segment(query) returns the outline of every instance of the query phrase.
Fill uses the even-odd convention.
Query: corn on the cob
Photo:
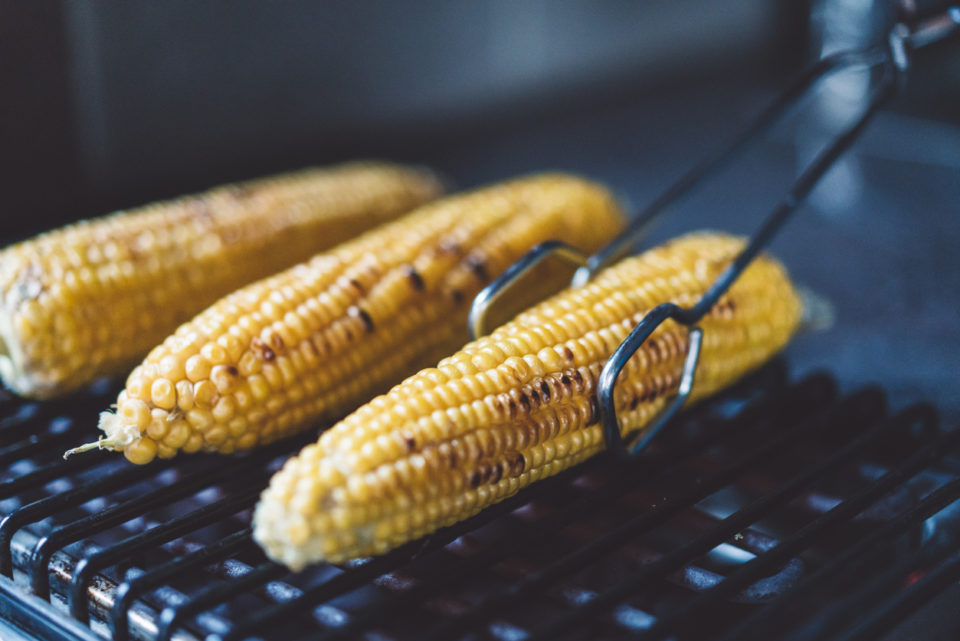
[[[286,463],[264,492],[254,514],[254,536],[270,557],[295,569],[317,560],[337,561],[383,552],[472,515],[528,485],[586,459],[604,449],[596,396],[597,379],[606,360],[646,312],[665,301],[692,305],[743,245],[741,239],[717,234],[699,234],[685,237],[611,267],[585,286],[560,293],[439,363],[417,374],[355,411]],[[771,258],[759,257],[703,320],[704,339],[692,396],[703,397],[726,385],[769,358],[786,344],[799,322],[802,306],[782,267]],[[688,343],[688,329],[669,320],[658,328],[629,362],[619,379],[615,396],[624,435],[641,430],[677,388]]]
[[[315,169],[219,188],[204,193],[72,225],[0,251],[0,376],[13,391],[26,396],[47,397],[69,391],[97,377],[127,369],[184,321],[220,297],[242,285],[292,265],[434,198],[440,192],[438,180],[427,171],[376,163],[355,163],[327,169]]]
[[[466,317],[472,295],[534,245],[547,239],[558,238],[588,250],[596,249],[619,230],[623,218],[612,196],[602,187],[575,177],[551,174],[523,179],[442,200],[284,272],[234,292],[182,326],[132,372],[118,400],[116,413],[102,413],[100,427],[108,434],[101,447],[122,450],[135,463],[201,450],[228,453],[264,444],[321,421],[333,419],[466,342]]]

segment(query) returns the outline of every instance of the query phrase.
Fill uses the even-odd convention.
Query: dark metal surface
[[[831,378],[821,375],[788,384],[784,365],[778,361],[727,393],[689,410],[635,462],[621,462],[607,454],[525,491],[467,521],[378,558],[336,566],[321,564],[297,574],[266,560],[250,539],[249,509],[266,478],[303,440],[240,458],[185,457],[164,465],[136,468],[102,452],[87,467],[59,460],[59,447],[52,445],[5,475],[28,479],[0,503],[0,511],[19,525],[8,539],[15,578],[0,582],[0,613],[40,638],[90,641],[82,621],[117,639],[315,639],[589,638],[764,639],[873,639],[880,628],[892,635],[915,611],[950,587],[959,568],[955,555],[960,498],[960,459],[954,458],[960,431],[939,431],[936,414],[927,404],[888,412],[884,393],[875,386],[841,396]],[[950,609],[941,615],[936,632],[960,631],[960,620]],[[3,445],[27,436],[22,432],[4,430]],[[93,424],[74,420],[71,435],[87,432]],[[74,498],[35,509],[52,496]]]
[[[45,641],[95,641],[100,638],[92,631],[78,622],[71,621],[49,604],[41,600],[24,596],[22,589],[14,585],[12,581],[4,577],[0,577],[0,619],[14,625],[28,637]]]
[[[934,400],[952,428],[960,422],[955,363],[960,361],[957,293],[960,289],[960,215],[960,130],[883,113],[848,159],[826,177],[844,176],[855,197],[842,208],[826,206],[816,190],[807,210],[772,247],[797,279],[832,300],[839,322],[827,332],[800,337],[787,352],[794,379],[824,366],[836,374],[787,383],[782,363],[767,368],[735,390],[690,409],[635,462],[626,464],[606,455],[521,493],[470,520],[376,559],[291,573],[266,559],[251,541],[248,510],[267,477],[303,440],[243,458],[186,457],[137,469],[106,453],[61,461],[62,442],[93,435],[95,413],[110,403],[112,390],[55,403],[0,402],[0,499],[0,616],[39,638],[70,641],[97,639],[81,620],[118,639],[368,638],[379,639],[523,638],[830,639],[940,639],[960,637],[960,617],[951,605],[960,568],[956,552],[960,520],[960,463],[957,432],[941,432],[930,405],[903,406],[918,399]],[[688,164],[721,123],[747,121],[767,92],[705,87],[622,101],[585,113],[565,113],[517,131],[501,131],[436,161],[465,186],[553,165],[586,173],[616,186],[636,202],[648,202]],[[747,232],[761,209],[776,201],[806,140],[802,131],[776,130],[706,196],[693,196],[682,213],[667,218],[648,243],[701,226]]]

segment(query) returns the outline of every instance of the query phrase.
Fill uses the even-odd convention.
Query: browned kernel
[[[424,290],[425,286],[423,278],[413,265],[404,265],[404,271],[409,283],[414,290],[420,292]]]
[[[369,333],[374,331],[374,323],[367,311],[357,306],[352,306],[347,310],[348,316],[359,319],[363,323],[365,330]]]
[[[474,275],[482,282],[487,282],[489,279],[489,274],[486,267],[486,262],[484,258],[477,254],[470,254],[466,260],[467,265]]]
[[[332,168],[314,169],[262,179],[248,185],[219,187],[194,197],[181,198],[74,224],[0,250],[0,297],[7,305],[4,340],[12,365],[4,372],[7,386],[22,395],[43,398],[63,394],[98,377],[127,370],[131,361],[156,346],[180,325],[224,295],[248,283],[277,272],[435,197],[440,185],[428,172],[380,163],[356,163]],[[174,384],[186,374],[194,383],[208,376],[198,362],[187,372],[187,360],[202,350],[210,367],[240,356],[232,341],[186,341],[165,352],[151,352],[149,359],[159,362],[159,374]],[[137,399],[148,401],[153,377],[142,371],[147,381],[130,381]],[[254,194],[240,200],[229,196],[237,190]],[[58,340],[48,340],[48,329],[55,331]]]
[[[607,358],[643,315],[666,299],[691,305],[742,246],[742,241],[723,235],[694,235],[614,266],[582,288],[570,289],[532,309],[430,369],[420,372],[343,419],[273,478],[253,517],[255,537],[272,558],[296,568],[314,560],[337,562],[364,555],[378,554],[468,517],[537,480],[551,476],[603,450],[596,390],[598,377]],[[800,304],[781,267],[767,257],[760,257],[734,285],[728,295],[739,302],[736,314],[709,314],[702,323],[712,339],[704,345],[693,396],[699,398],[729,384],[771,356],[786,343],[799,322]],[[688,342],[686,327],[667,323],[623,370],[615,397],[624,434],[631,434],[643,428],[678,385]],[[324,512],[337,515],[330,525],[314,525],[299,496],[321,496]],[[758,300],[771,301],[769,305],[747,304]],[[711,268],[702,268],[706,256]]]
[[[616,232],[622,221],[618,208],[605,189],[574,177],[551,175],[522,179],[422,208],[408,219],[380,229],[286,271],[236,291],[178,329],[176,334],[155,349],[137,369],[134,391],[147,390],[144,404],[168,417],[170,426],[162,437],[157,455],[169,456],[170,448],[227,453],[267,443],[295,432],[324,425],[379,390],[388,389],[423,360],[454,349],[465,341],[466,304],[498,267],[510,264],[536,243],[556,237],[589,250],[598,247]],[[509,469],[502,452],[517,445],[494,432],[477,437],[456,439],[466,423],[461,415],[451,412],[432,417],[426,432],[411,428],[408,436],[380,433],[388,424],[378,420],[357,432],[370,438],[354,455],[360,466],[389,454],[421,457],[403,471],[372,466],[366,472],[389,486],[371,490],[375,496],[390,496],[395,484],[411,483],[427,474],[426,469],[457,467],[467,471],[481,453],[486,457],[483,489]],[[512,400],[514,415],[535,411],[545,403],[541,388],[521,359],[515,370],[527,377],[527,386]],[[444,389],[421,406],[445,407],[461,394],[478,394],[496,381],[477,381],[460,388]],[[149,390],[155,381],[178,372],[182,362],[182,379],[170,378],[175,403],[167,410],[153,403]],[[479,366],[467,359],[446,374],[437,369],[436,381],[476,372]],[[442,434],[454,440],[443,449],[423,447]],[[472,411],[490,417],[489,404],[477,399]],[[201,250],[224,239],[220,236],[203,241]],[[158,388],[157,401],[170,404],[162,390]],[[154,436],[161,437],[161,428],[153,427]]]

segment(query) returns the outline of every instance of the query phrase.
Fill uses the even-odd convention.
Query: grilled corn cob
[[[439,184],[429,172],[384,164],[356,163],[329,169],[313,169],[216,189],[200,194],[88,221],[84,221],[7,248],[0,252],[0,375],[12,390],[24,396],[47,397],[66,392],[99,376],[127,369],[185,320],[235,288],[289,266],[434,198],[439,192]]]
[[[197,450],[229,453],[272,441],[320,421],[333,419],[466,342],[466,320],[471,296],[538,242],[557,237],[591,251],[618,232],[623,216],[607,190],[576,177],[553,174],[526,178],[440,201],[284,272],[234,292],[182,326],[131,373],[117,403],[117,413],[103,412],[100,426],[107,436],[99,446],[122,451],[135,464]]]
[[[612,266],[582,288],[567,290],[529,310],[430,369],[418,373],[349,415],[284,465],[262,495],[254,515],[254,536],[270,557],[295,569],[318,560],[334,562],[383,552],[472,515],[536,481],[555,474],[603,450],[604,442],[598,419],[596,384],[604,363],[637,322],[656,305],[669,300],[685,306],[694,303],[744,244],[739,238],[705,233],[685,237]],[[781,265],[764,255],[756,260],[703,320],[704,339],[692,396],[703,397],[730,383],[783,348],[799,324],[801,303]],[[642,429],[678,387],[688,341],[688,329],[668,320],[653,333],[624,369],[614,395],[625,436]]]

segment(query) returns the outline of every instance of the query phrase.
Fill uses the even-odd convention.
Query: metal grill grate
[[[0,461],[9,468],[0,478],[0,614],[44,639],[91,639],[101,633],[117,639],[286,639],[615,638],[631,636],[647,639],[873,639],[892,629],[960,579],[960,545],[954,512],[960,498],[960,470],[950,455],[960,441],[960,431],[940,431],[934,410],[921,404],[890,415],[881,390],[870,388],[840,397],[828,376],[819,375],[791,385],[778,362],[721,397],[691,410],[638,461],[626,464],[604,456],[532,488],[461,524],[384,556],[337,567],[323,564],[296,575],[265,559],[250,539],[249,511],[272,471],[305,441],[283,443],[242,458],[187,457],[137,468],[108,453],[60,461],[63,445],[91,432],[91,417],[108,402],[110,390],[55,404],[4,401],[0,423]],[[960,616],[947,610],[940,624],[960,628]]]

